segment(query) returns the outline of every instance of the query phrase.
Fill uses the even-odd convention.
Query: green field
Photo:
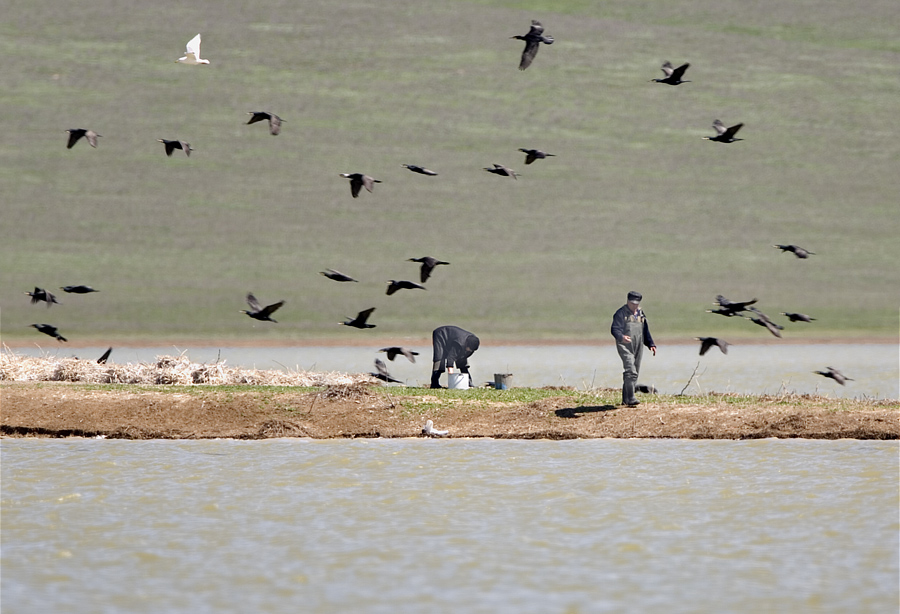
[[[69,340],[126,338],[271,340],[376,335],[426,337],[437,324],[459,324],[487,339],[607,337],[610,317],[630,289],[642,290],[655,337],[707,334],[768,336],[752,323],[705,314],[717,293],[736,299],[760,298],[759,307],[773,317],[783,310],[809,313],[819,320],[785,336],[897,336],[900,299],[900,87],[896,0],[821,3],[733,0],[635,3],[631,0],[528,2],[433,0],[382,2],[193,2],[7,2],[0,34],[4,65],[0,75],[2,215],[0,230],[0,311],[3,341],[53,342],[26,326],[36,322],[54,323]],[[425,255],[450,261],[420,290],[384,296],[387,279],[417,279],[418,267],[405,259]],[[508,37],[526,33],[531,19],[540,19],[556,43],[542,48],[528,71],[516,70],[522,43]],[[84,296],[60,295],[61,307],[31,306],[23,291],[69,284],[91,284],[102,293]],[[264,303],[286,300],[273,325],[239,315],[250,290]],[[715,120],[745,124],[738,143],[725,145],[701,140]],[[680,87],[649,83],[664,60],[692,63]],[[210,66],[185,66],[173,62],[198,31]],[[271,110],[286,120],[280,136],[271,137],[264,124],[243,125],[250,110]],[[364,172],[384,182],[352,200],[345,172]],[[375,306],[372,332],[336,326],[344,316]],[[103,134],[96,150],[83,141],[67,151],[65,129],[82,127]],[[197,151],[166,158],[158,138],[188,140]],[[796,243],[817,253],[804,261],[770,247],[775,243]],[[336,284],[317,274],[329,267],[361,279],[359,284]],[[522,173],[517,182],[481,171],[496,161]],[[558,154],[526,167],[520,146]],[[421,164],[441,173],[434,179],[409,173],[401,163]]]

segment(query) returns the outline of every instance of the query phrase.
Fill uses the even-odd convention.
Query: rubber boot
[[[623,382],[623,404],[632,407],[638,405],[639,403],[635,397],[635,382],[630,379],[625,379]]]
[[[440,376],[443,371],[437,370],[432,372],[430,388],[433,389],[438,389],[442,388],[439,382]]]

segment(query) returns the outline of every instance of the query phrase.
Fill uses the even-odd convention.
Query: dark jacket
[[[629,318],[633,318],[643,322],[643,343],[647,348],[655,347],[655,344],[650,333],[647,319],[640,307],[633,316],[627,305],[623,305],[614,315],[611,327],[611,335],[615,338],[617,343],[622,343],[622,336],[624,332],[626,320]]]
[[[460,367],[466,364],[467,358],[477,350],[480,344],[478,337],[471,333],[456,326],[448,326],[437,327],[433,332],[433,362],[441,362],[440,368],[442,369],[455,364]]]

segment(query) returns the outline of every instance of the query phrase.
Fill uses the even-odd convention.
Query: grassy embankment
[[[813,326],[789,327],[786,336],[896,336],[900,295],[898,131],[889,121],[898,111],[897,46],[891,0],[816,7],[770,1],[752,6],[738,0],[717,3],[549,2],[485,2],[392,2],[361,12],[333,2],[285,3],[221,4],[214,11],[170,0],[124,8],[107,0],[91,0],[75,5],[10,5],[0,32],[4,55],[0,108],[11,120],[0,148],[4,201],[0,245],[0,306],[4,341],[49,341],[26,325],[50,321],[71,338],[209,338],[257,341],[371,335],[426,337],[435,325],[455,322],[489,338],[605,338],[609,318],[631,287],[643,290],[656,335],[724,334],[731,337],[768,335],[750,323],[704,314],[716,293],[740,299],[758,296],[763,312],[802,311],[819,318]],[[530,18],[540,19],[556,39],[525,73],[516,70],[521,44],[506,37],[526,32]],[[448,260],[422,290],[384,296],[386,279],[416,279],[418,268],[404,259],[428,254]],[[24,290],[80,283],[100,288],[100,295],[59,297],[64,304],[49,310],[29,305]],[[275,326],[237,314],[249,289],[265,303],[286,299]],[[665,61],[691,62],[690,83],[674,88],[647,82]],[[744,125],[742,142],[727,146],[701,141],[715,118]],[[243,126],[246,110],[269,109],[287,119],[280,137],[270,137],[263,125]],[[198,30],[211,66],[187,67],[172,62]],[[354,201],[340,173],[362,171],[385,181]],[[65,128],[90,127],[104,135],[95,151],[83,142],[66,151]],[[344,330],[337,321],[373,305],[375,331]],[[196,153],[165,158],[157,137],[191,141]],[[798,243],[818,253],[805,262],[771,248],[772,243]],[[558,156],[526,167],[518,147],[539,147]],[[360,284],[333,284],[317,274],[328,266],[360,278]],[[496,161],[523,173],[517,182],[480,171]],[[400,163],[425,164],[441,173],[435,179],[412,175]]]

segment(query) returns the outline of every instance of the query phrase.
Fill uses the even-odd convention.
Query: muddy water
[[[856,398],[867,397],[900,399],[900,352],[894,344],[815,344],[733,345],[726,356],[715,348],[702,358],[698,354],[699,344],[661,346],[656,357],[645,354],[640,380],[667,394],[679,393],[690,380],[685,394],[700,394],[711,391],[756,394],[777,394],[784,391]],[[513,386],[568,385],[578,387],[621,387],[622,365],[613,346],[497,346],[483,345],[471,359],[473,375],[478,383],[493,380],[495,373],[513,373]],[[374,370],[373,363],[380,345],[369,347],[183,348],[167,347],[114,349],[113,362],[151,362],[159,355],[176,355],[183,351],[196,363],[223,360],[229,365],[265,369],[300,369],[326,371],[369,372]],[[393,376],[409,385],[428,386],[430,377],[431,347],[414,347],[421,355],[415,365],[402,358],[388,364]],[[812,372],[834,366],[854,380],[843,387]],[[50,355],[89,357],[99,356],[106,348],[56,349]],[[38,348],[19,348],[15,352],[26,355],[40,355]]]
[[[898,444],[893,442],[761,440],[752,442],[607,440],[549,441],[413,440],[128,441],[122,440],[2,440],[2,602],[4,614],[43,612],[362,612],[366,613],[477,612],[493,613],[600,612],[893,612],[900,598],[898,551]]]

